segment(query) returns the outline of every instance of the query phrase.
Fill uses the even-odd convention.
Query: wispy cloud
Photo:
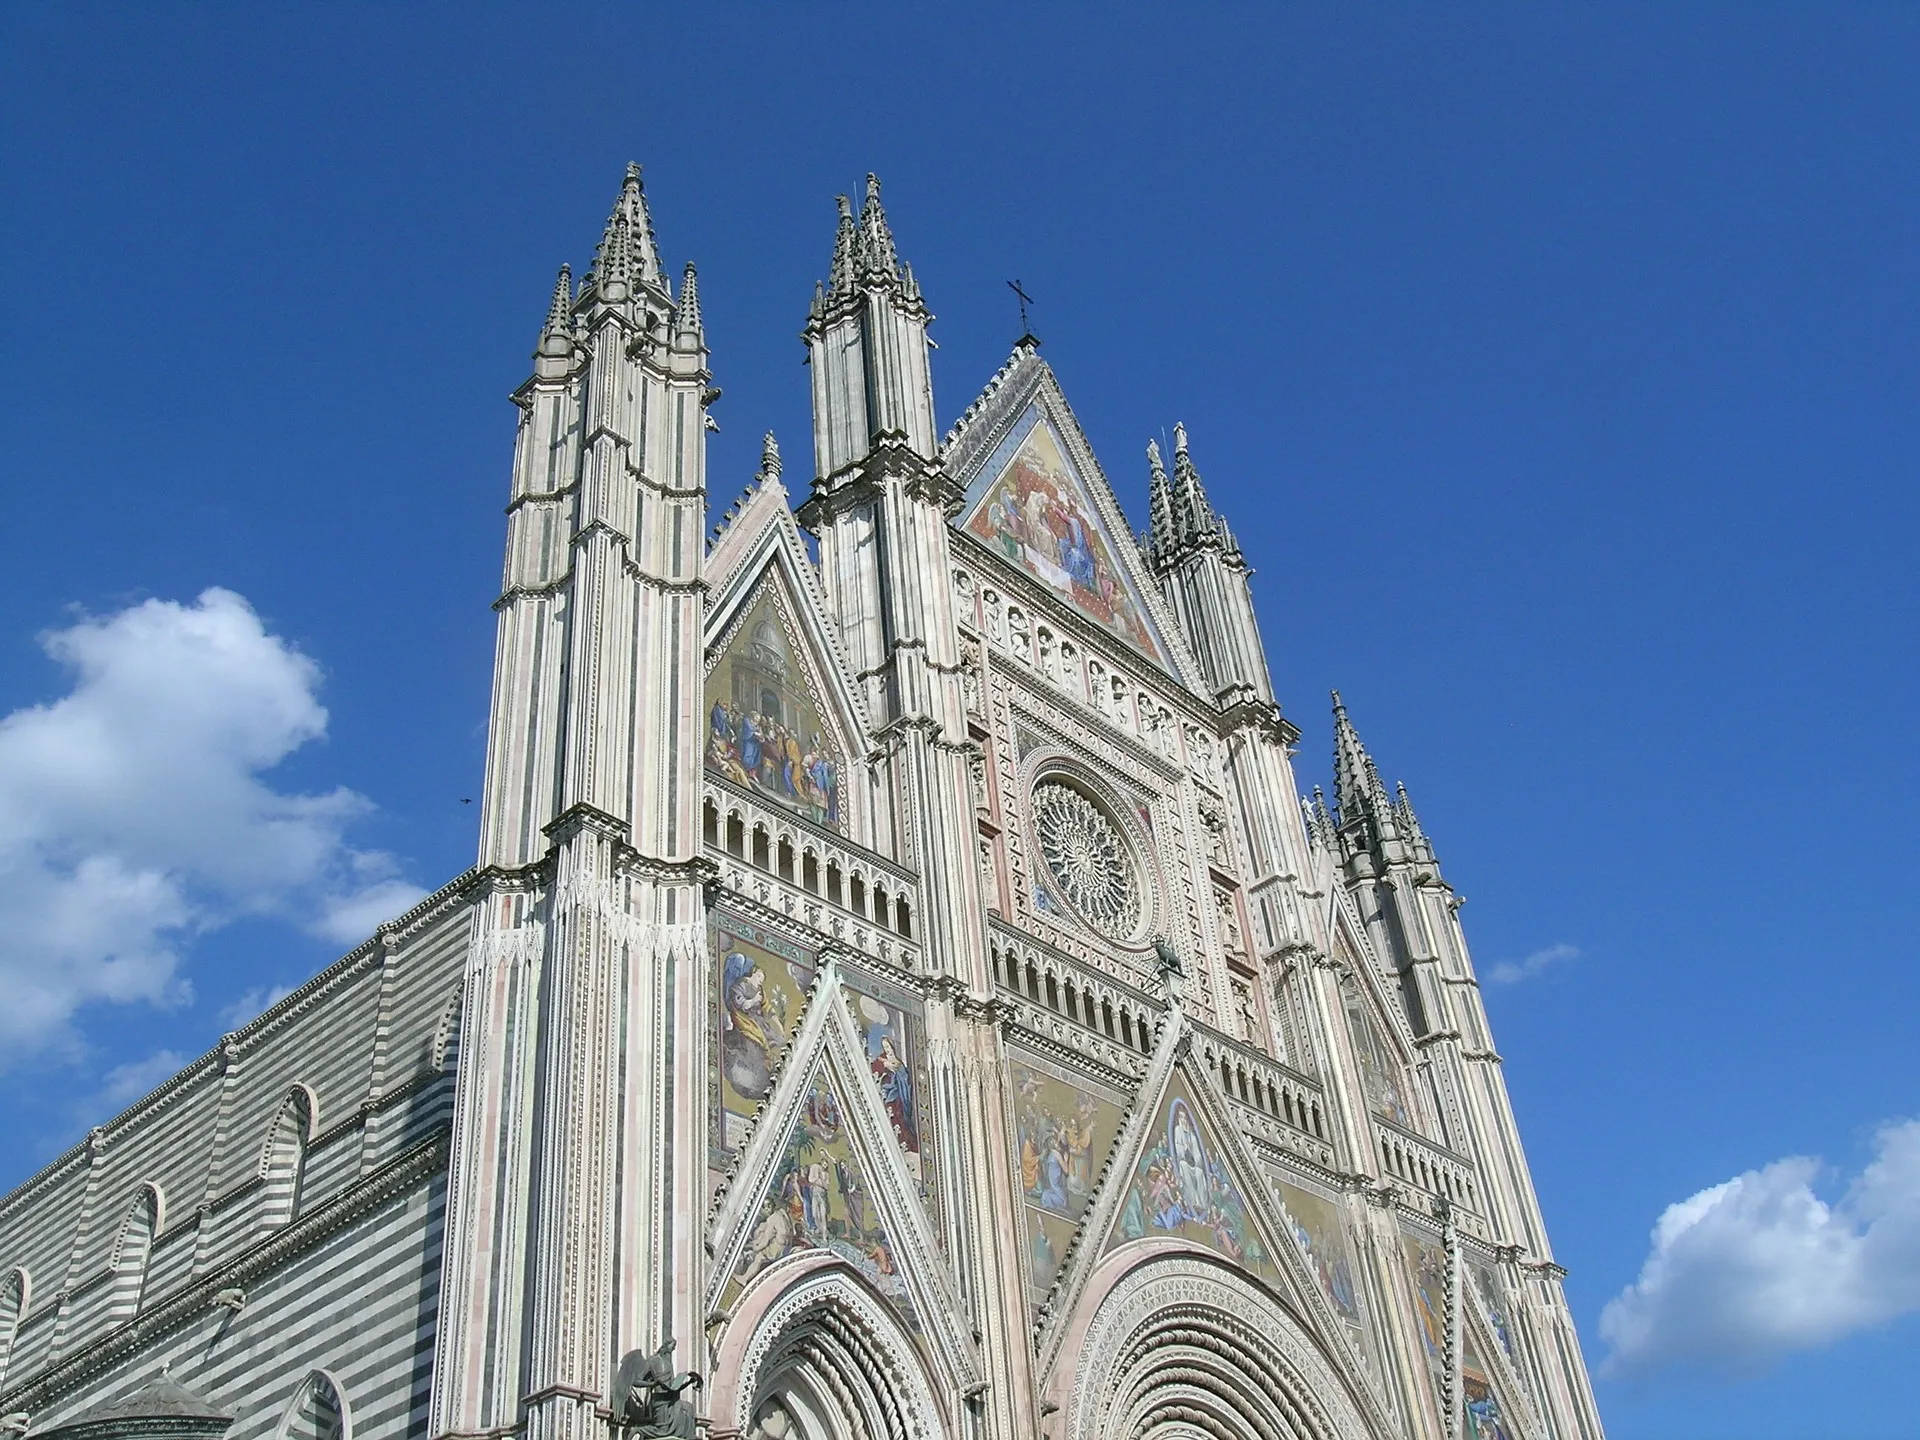
[[[254,987],[246,991],[221,1010],[219,1017],[221,1024],[229,1031],[237,1029],[257,1017],[291,992],[296,986],[279,983],[278,985]]]
[[[0,1060],[75,1046],[74,1015],[90,1004],[179,1004],[187,998],[179,954],[191,938],[242,914],[275,914],[334,939],[407,907],[421,892],[400,878],[392,857],[348,845],[344,832],[373,807],[347,788],[320,794],[283,793],[259,778],[293,751],[325,734],[327,715],[316,699],[319,668],[287,641],[268,633],[245,600],[232,592],[210,588],[191,604],[152,600],[104,617],[89,617],[42,637],[44,650],[74,676],[70,693],[49,704],[22,708],[0,720],[0,890],[8,899],[8,924],[0,933]]]
[[[106,1072],[97,1095],[97,1103],[90,1107],[90,1112],[110,1114],[115,1113],[155,1088],[185,1066],[190,1057],[170,1049],[163,1049],[143,1059],[114,1067]]]
[[[1697,1362],[1737,1371],[1757,1369],[1786,1352],[1819,1348],[1920,1309],[1920,1118],[1884,1126],[1875,1134],[1875,1156],[1830,1207],[1812,1189],[1824,1166],[1816,1159],[1792,1156],[1733,1178],[1669,1207],[1653,1229],[1651,1249],[1638,1279],[1604,1307],[1599,1330],[1612,1350],[1605,1367],[1613,1373],[1648,1371],[1670,1363]]]
[[[1519,960],[1495,963],[1486,974],[1488,981],[1498,984],[1514,984],[1533,978],[1554,965],[1579,958],[1582,953],[1579,947],[1561,941],[1535,951]]]

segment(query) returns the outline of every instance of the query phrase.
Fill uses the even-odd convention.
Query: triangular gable
[[[896,1127],[872,1073],[864,1036],[853,1015],[862,998],[846,988],[831,957],[821,966],[786,1064],[740,1159],[738,1179],[722,1197],[711,1226],[714,1263],[706,1304],[710,1313],[730,1313],[745,1290],[768,1276],[820,1259],[845,1264],[891,1304],[913,1332],[922,1337],[962,1389],[977,1379],[978,1366],[969,1337],[959,1329],[957,1302]]]
[[[903,1276],[897,1243],[873,1195],[864,1164],[853,1143],[842,1089],[824,1066],[817,1066],[771,1174],[763,1186],[755,1224],[720,1296],[721,1307],[728,1307],[749,1282],[781,1259],[809,1248],[829,1251],[851,1266],[898,1309],[913,1330],[922,1329],[912,1295]]]
[[[1060,427],[1037,398],[1029,405],[993,451],[966,493],[959,526],[1091,620],[1168,670],[1175,668],[1160,626],[1147,601],[1130,535],[1108,512],[1118,507],[1097,503],[1091,483],[1073,459]]]
[[[1121,1198],[1107,1249],[1148,1237],[1181,1239],[1210,1249],[1271,1285],[1280,1282],[1273,1256],[1240,1183],[1236,1179],[1219,1131],[1209,1122],[1184,1071],[1177,1070],[1169,1079]]]
[[[1091,1275],[1106,1258],[1137,1242],[1164,1250],[1168,1241],[1208,1251],[1257,1278],[1318,1338],[1325,1355],[1347,1380],[1357,1401],[1371,1410],[1373,1389],[1361,1365],[1360,1343],[1327,1296],[1306,1257],[1291,1236],[1286,1219],[1229,1111],[1192,1056],[1193,1030],[1177,1007],[1164,1022],[1134,1110],[1129,1113],[1077,1242],[1044,1308],[1037,1350],[1043,1373],[1061,1361],[1061,1348]],[[1200,1150],[1179,1138],[1181,1113],[1190,1120]],[[1182,1151],[1189,1176],[1172,1157]],[[1205,1221],[1191,1218],[1200,1211],[1203,1194]]]
[[[1131,647],[1198,692],[1205,688],[1200,669],[1145,564],[1121,506],[1050,367],[1028,346],[1022,344],[963,415],[940,447],[947,473],[966,491],[955,525],[1102,630],[1121,635]],[[1056,504],[1018,493],[1017,459],[1049,479]],[[1021,506],[1011,520],[1004,507],[1010,498]]]

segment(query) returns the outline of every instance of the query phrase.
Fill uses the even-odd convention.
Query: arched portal
[[[1104,1294],[1083,1330],[1059,1357],[1065,1371],[1053,1389],[1067,1413],[1066,1440],[1381,1440],[1381,1428],[1370,1422],[1353,1380],[1294,1315],[1260,1287],[1206,1259],[1178,1254],[1146,1259],[1125,1272]]]
[[[940,1408],[914,1342],[892,1310],[854,1277],[840,1269],[807,1274],[778,1296],[750,1325],[749,1338],[728,1337],[716,1359],[715,1424],[736,1426],[747,1440],[938,1440],[946,1433]]]

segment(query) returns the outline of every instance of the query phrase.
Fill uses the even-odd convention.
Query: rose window
[[[1032,813],[1036,837],[1052,878],[1066,901],[1093,927],[1113,939],[1130,939],[1141,921],[1142,903],[1135,856],[1111,818],[1076,787],[1058,780],[1044,780],[1032,791]]]

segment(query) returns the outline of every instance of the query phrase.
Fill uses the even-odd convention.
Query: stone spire
[[[860,264],[861,279],[869,281],[878,280],[891,285],[900,282],[900,266],[894,241],[880,199],[880,182],[876,174],[869,173],[866,178],[866,194],[859,218]]]
[[[1175,540],[1170,488],[1157,441],[1150,439],[1146,448],[1149,467],[1149,553],[1156,566],[1164,556],[1170,560],[1175,550]]]
[[[573,343],[571,330],[572,284],[570,265],[563,263],[560,267],[535,356],[542,358],[564,358],[571,355]]]
[[[621,191],[615,202],[596,255],[594,281],[599,298],[610,304],[626,300],[643,284],[665,292],[665,282],[637,162],[628,164]]]
[[[808,345],[814,393],[815,481],[845,477],[877,447],[902,444],[921,459],[932,460],[938,449],[933,423],[927,326],[933,320],[909,268],[902,264],[880,197],[879,179],[869,174],[863,203],[857,211],[846,195],[836,197],[838,216],[828,281],[815,290],[803,338]]]
[[[1176,423],[1174,430],[1174,476],[1172,486],[1172,511],[1174,528],[1181,543],[1188,546],[1218,537],[1219,528],[1198,473],[1190,457],[1184,425]]]
[[[1343,826],[1363,817],[1371,811],[1375,787],[1379,784],[1372,761],[1352,724],[1339,692],[1334,689],[1332,696],[1334,727],[1334,810]]]
[[[859,247],[858,231],[849,197],[843,194],[836,197],[839,216],[826,294],[827,300],[839,300],[851,295],[855,287],[856,252]]]
[[[704,347],[703,328],[696,268],[690,261],[685,266],[675,325],[676,341],[679,349],[699,349]]]
[[[764,435],[759,469],[756,473],[756,480],[761,483],[779,482],[782,466],[781,456],[774,432],[769,430]]]

